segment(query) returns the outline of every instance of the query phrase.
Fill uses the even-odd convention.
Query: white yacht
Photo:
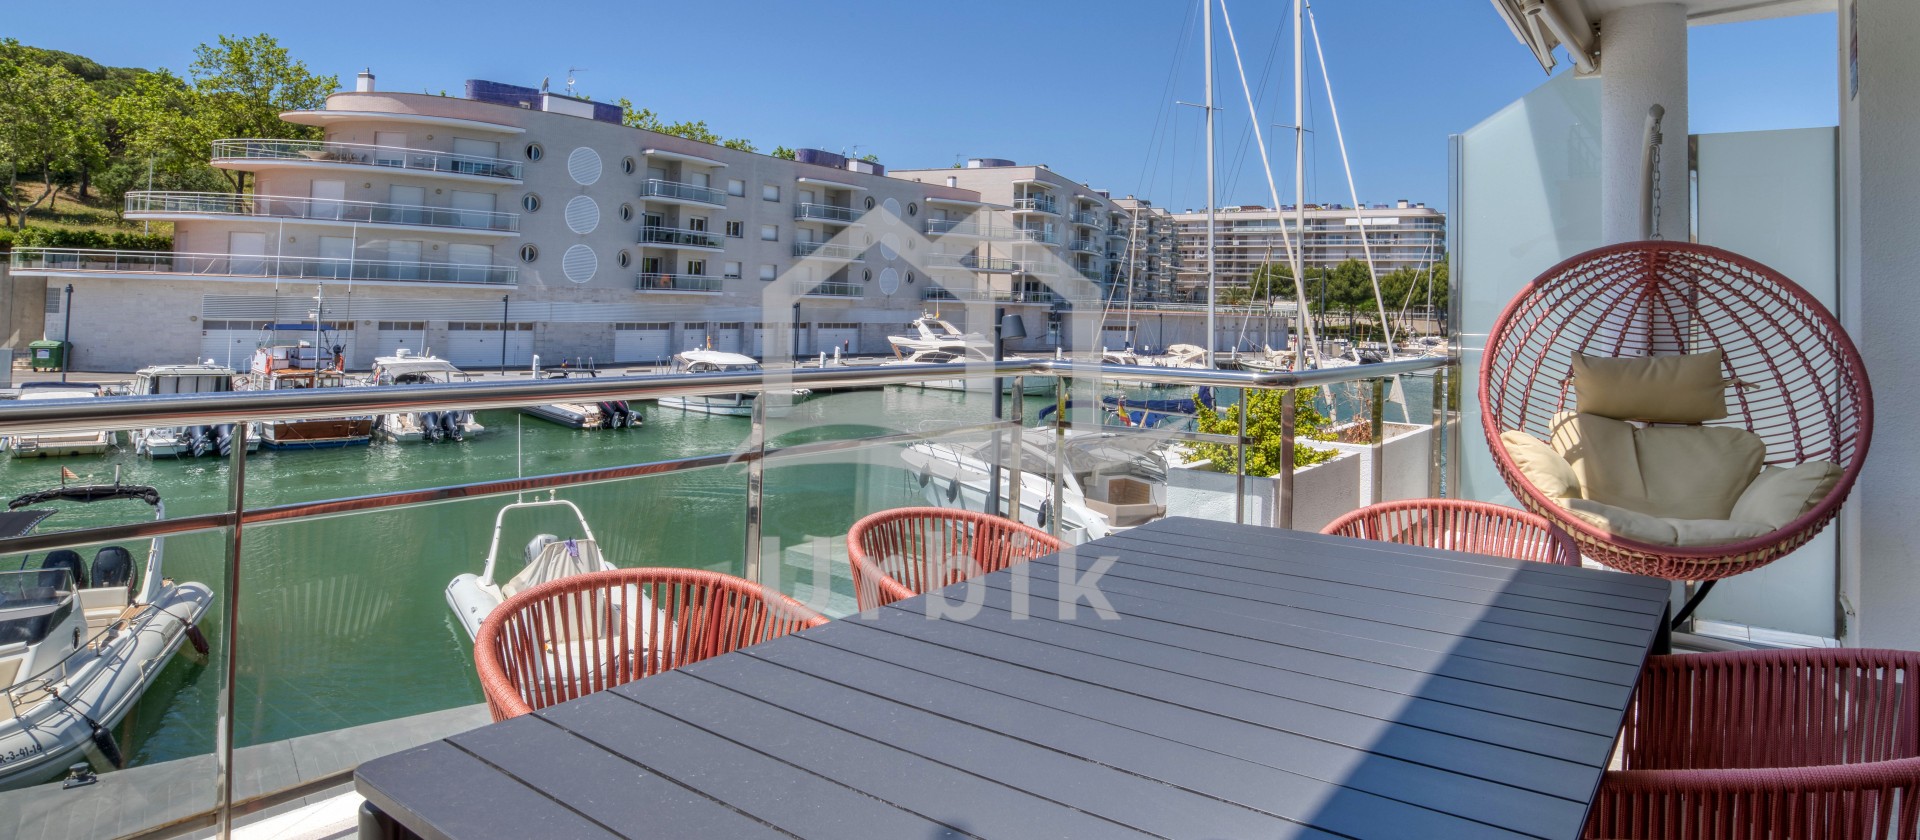
[[[233,430],[231,424],[160,427],[130,430],[127,437],[137,453],[153,457],[195,457],[212,454],[224,457],[230,453]],[[235,371],[231,368],[214,364],[210,358],[205,364],[148,366],[137,371],[130,390],[133,395],[168,395],[202,393],[224,393],[234,391]],[[246,452],[254,452],[259,449],[262,437],[259,424],[251,423],[247,425]]]
[[[103,454],[111,447],[113,435],[106,429],[8,436],[4,438],[5,449],[15,458],[91,455]],[[27,383],[22,389],[19,400],[62,400],[95,398],[101,395],[100,388],[94,384],[51,382],[47,383]]]
[[[908,325],[915,332],[911,335],[894,335],[888,337],[889,344],[894,348],[897,356],[905,356],[921,350],[942,349],[957,353],[955,346],[976,348],[983,353],[991,350],[991,339],[979,333],[962,332],[950,322],[940,319],[937,314],[923,314]]]
[[[209,587],[197,582],[176,583],[163,573],[163,538],[149,541],[144,564],[137,564],[130,548],[114,543],[97,548],[89,564],[76,550],[64,549],[0,560],[10,571],[0,571],[0,788],[22,787],[48,781],[82,761],[103,769],[124,767],[125,756],[111,734],[185,639],[205,655],[208,643],[195,626],[213,601]],[[165,517],[159,493],[152,487],[116,484],[66,485],[16,497],[0,515],[0,537],[13,538],[32,533],[42,521],[60,512],[57,502],[92,504],[121,500],[145,502],[157,520]]]
[[[459,441],[485,430],[475,419],[472,411],[464,410],[396,412],[375,416],[374,433],[382,439],[395,442],[408,442],[448,440]],[[418,356],[403,348],[393,356],[376,357],[367,382],[375,386],[420,384],[448,384],[467,381],[469,376],[448,361],[431,355]]]
[[[1062,540],[1074,545],[1161,518],[1166,513],[1164,471],[1148,452],[1159,440],[1136,435],[1072,432],[1068,437],[1061,510],[1053,511],[1052,476],[1059,470],[1052,443],[1034,434],[1024,438],[1017,476],[1021,487],[1019,521],[1046,531],[1057,514]],[[936,506],[984,512],[990,484],[990,470],[995,458],[994,441],[945,442],[925,441],[908,447],[901,456],[915,476],[926,500]],[[1015,462],[1010,440],[1003,438],[999,445],[1002,474],[1002,512]]]
[[[722,351],[698,349],[683,352],[674,356],[672,373],[680,375],[762,370],[760,363],[751,357]],[[659,398],[658,404],[663,407],[674,407],[698,413],[733,416],[752,416],[757,395],[751,392],[705,395],[678,395]],[[806,388],[780,392],[770,390],[765,393],[770,399],[765,409],[768,418],[784,417],[791,413],[792,405],[811,393]]]

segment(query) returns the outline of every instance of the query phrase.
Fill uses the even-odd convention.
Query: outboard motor
[[[44,570],[66,569],[70,571],[76,588],[88,588],[88,579],[85,566],[79,554],[71,549],[58,549],[49,552],[41,561],[40,568]]]
[[[93,561],[93,585],[97,587],[123,586],[132,587],[133,560],[130,553],[126,548],[119,546],[105,546],[98,550]]]
[[[602,417],[602,428],[623,428],[629,425],[630,413],[624,401],[606,401],[598,404]]]
[[[187,429],[188,451],[193,457],[200,457],[206,452],[211,444],[211,427],[204,426],[192,426]]]
[[[526,547],[523,558],[523,566],[532,563],[541,553],[547,545],[561,540],[555,535],[542,533],[534,537]]]
[[[455,410],[450,410],[441,413],[439,418],[443,434],[446,438],[456,442],[464,440],[464,421],[463,412]]]
[[[423,439],[430,442],[438,441],[443,433],[439,420],[439,412],[429,412],[420,412],[416,417],[417,422],[421,429]]]
[[[234,428],[232,424],[222,424],[214,427],[215,450],[220,457],[228,457],[231,453]]]

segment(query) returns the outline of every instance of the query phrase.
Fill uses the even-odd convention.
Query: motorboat
[[[903,357],[922,350],[946,350],[950,352],[959,352],[954,346],[976,348],[983,352],[991,349],[991,340],[978,332],[963,332],[950,322],[939,318],[938,313],[921,315],[908,324],[913,333],[909,335],[893,335],[888,337],[889,344],[894,348],[896,356]]]
[[[198,582],[177,583],[164,575],[162,537],[149,541],[143,566],[126,544],[99,546],[89,563],[73,548],[6,558],[0,576],[0,790],[49,781],[81,762],[98,769],[122,768],[127,758],[111,734],[185,640],[204,656],[209,648],[196,625],[212,603],[211,589]],[[118,501],[144,502],[157,520],[166,518],[159,492],[151,487],[115,484],[64,485],[14,498],[0,514],[0,537],[11,539],[33,533],[42,522],[68,509],[58,503],[94,505]]]
[[[156,427],[131,430],[126,434],[136,453],[153,457],[197,457],[210,454],[224,457],[230,454],[234,430],[232,424]],[[129,390],[133,395],[167,395],[201,393],[227,393],[235,390],[236,372],[231,368],[215,364],[211,359],[203,364],[149,366],[138,370]],[[247,426],[246,451],[256,452],[261,444],[260,424],[251,422]]]
[[[477,636],[480,627],[490,613],[509,597],[539,584],[573,575],[615,569],[604,557],[583,514],[572,502],[555,498],[550,494],[546,500],[518,501],[505,505],[497,512],[491,542],[480,573],[459,574],[447,586],[445,593],[448,604],[471,640]],[[567,538],[545,532],[535,536],[525,545],[521,569],[504,582],[495,582],[500,571],[499,555],[503,532],[509,513],[538,510],[562,510],[571,514],[578,528]]]
[[[903,358],[883,362],[882,366],[892,366],[938,364],[964,367],[970,364],[994,365],[994,360],[978,347],[956,343],[943,346],[917,350]],[[927,379],[906,384],[902,387],[981,393],[991,393],[993,389],[993,377],[982,376],[947,379]],[[1053,393],[1055,386],[1052,377],[1036,375],[1023,378],[1021,393],[1031,396],[1040,396]],[[1011,377],[1003,377],[1002,390],[1011,393],[1013,382]]]
[[[398,442],[438,441],[442,440],[461,441],[486,429],[475,420],[473,411],[455,409],[442,411],[395,412],[375,416],[374,431],[383,440]],[[367,381],[375,386],[422,384],[450,384],[467,381],[468,375],[448,361],[431,355],[419,356],[402,347],[395,355],[376,357]]]
[[[1068,544],[1079,544],[1161,518],[1166,512],[1164,469],[1149,452],[1160,441],[1145,435],[1071,431],[1066,438],[1064,469],[1049,436],[1024,437],[1017,464],[1011,440],[927,441],[908,446],[901,455],[930,505],[985,512],[992,466],[997,456],[1002,466],[1002,490],[997,512],[1004,516],[1012,480],[1021,482],[1019,521],[1046,531],[1057,517],[1060,537]],[[1062,494],[1058,512],[1052,503],[1054,474],[1061,474]]]
[[[241,378],[241,390],[260,391],[278,391],[346,387],[364,384],[348,378],[340,368],[340,354],[325,355],[306,341],[296,343],[262,346],[254,352],[247,375]],[[270,449],[323,449],[369,444],[372,438],[375,419],[370,413],[349,416],[267,421],[260,423],[263,444]]]
[[[14,458],[96,455],[105,453],[112,445],[114,436],[106,429],[6,436],[3,441],[6,449]],[[19,399],[23,401],[89,399],[101,396],[100,386],[84,383],[45,382],[24,384]]]
[[[569,401],[520,407],[523,413],[575,429],[589,430],[637,428],[643,425],[643,416],[625,400]],[[533,376],[539,380],[556,380],[597,377],[597,371],[589,368],[572,368],[564,366],[542,370],[536,355],[533,366]]]
[[[760,363],[752,357],[721,351],[694,349],[674,355],[672,373],[678,375],[704,374],[728,372],[757,372],[762,370]],[[757,396],[753,391],[704,395],[677,395],[658,398],[659,406],[680,408],[691,412],[731,416],[749,416],[753,414]],[[784,417],[791,413],[792,405],[810,394],[807,388],[764,392],[770,399],[765,408],[765,416],[771,418]]]

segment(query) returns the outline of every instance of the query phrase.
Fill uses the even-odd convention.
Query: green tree
[[[1252,390],[1247,400],[1251,408],[1247,422],[1247,436],[1252,442],[1246,447],[1246,473],[1250,476],[1273,476],[1279,473],[1286,453],[1282,449],[1282,390]],[[1332,441],[1337,437],[1326,429],[1330,421],[1316,409],[1314,389],[1296,389],[1295,441],[1291,455],[1295,468],[1326,462],[1337,456],[1335,451],[1305,445],[1300,441]],[[1232,473],[1236,468],[1237,450],[1233,445],[1213,443],[1190,443],[1183,455],[1187,463],[1209,461],[1212,471]],[[1237,435],[1241,406],[1236,404],[1219,411],[1204,405],[1197,406],[1196,425],[1199,432],[1210,434]]]
[[[120,127],[123,137],[121,153],[103,176],[102,189],[116,199],[137,184],[144,188],[147,166],[152,162],[155,188],[220,190],[234,188],[230,179],[206,163],[212,141],[221,137],[216,127],[203,118],[202,98],[191,85],[168,71],[162,70],[137,77],[123,94],[110,102],[108,109],[114,124]]]
[[[319,76],[295,59],[272,36],[261,34],[250,37],[219,36],[216,43],[199,45],[189,71],[194,91],[198,94],[197,117],[215,137],[287,139],[315,139],[322,133],[318,128],[290,123],[280,118],[281,112],[321,109],[327,97],[340,87],[337,76]],[[245,191],[247,173],[234,171],[226,173],[236,192]]]
[[[796,160],[796,154],[793,149],[783,146],[778,146],[771,153],[771,157],[787,160]]]
[[[860,160],[865,162],[878,164],[881,160],[876,153],[867,153],[859,157]]]
[[[721,144],[727,148],[741,151],[751,153],[757,152],[757,147],[750,141],[744,138],[733,138],[725,141]]]
[[[81,172],[105,159],[101,127],[103,115],[99,97],[82,79],[60,66],[24,60],[15,41],[7,40],[5,53],[0,55],[0,164],[6,168],[4,187],[0,189],[0,213],[15,229],[24,228],[30,213],[51,201],[59,188],[56,172]],[[28,199],[18,180],[23,170],[38,176],[42,184],[40,195]]]

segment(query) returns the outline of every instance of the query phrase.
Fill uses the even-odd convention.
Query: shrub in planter
[[[1246,475],[1264,477],[1278,475],[1283,463],[1281,418],[1283,391],[1275,389],[1245,391],[1244,404],[1250,408],[1247,421]],[[1330,442],[1337,437],[1327,429],[1329,420],[1316,409],[1313,389],[1296,390],[1295,441],[1291,457],[1296,468],[1322,463],[1337,457],[1339,453],[1326,448],[1310,446],[1303,442]],[[1237,448],[1231,444],[1193,443],[1184,448],[1183,457],[1187,463],[1208,461],[1213,471],[1230,473],[1236,470]],[[1238,435],[1241,405],[1233,405],[1220,412],[1202,404],[1197,411],[1197,431],[1211,434]]]
[[[11,246],[21,248],[29,247],[105,250],[150,251],[170,251],[173,247],[172,236],[163,234],[142,234],[129,231],[106,232],[86,229],[62,229],[29,227],[16,232]]]

